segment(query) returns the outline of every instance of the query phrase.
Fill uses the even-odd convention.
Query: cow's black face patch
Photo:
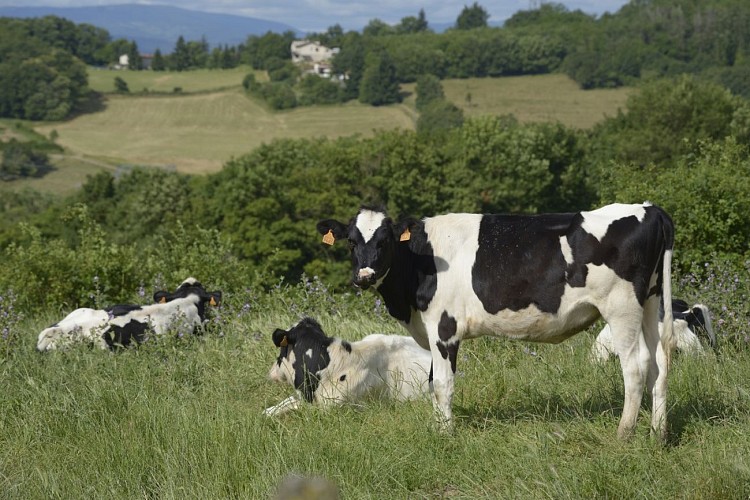
[[[393,232],[393,225],[391,219],[387,217],[384,212],[378,210],[362,209],[349,226],[347,239],[350,245],[353,271],[352,282],[357,286],[365,290],[383,278],[390,270],[394,254],[396,241]]]
[[[318,322],[311,318],[305,318],[289,330],[276,330],[273,335],[274,343],[281,348],[277,362],[279,366],[293,353],[292,369],[294,378],[293,383],[296,389],[301,392],[308,402],[312,402],[319,383],[319,372],[323,370],[329,365],[330,361],[328,346],[333,342],[332,338],[326,336]],[[345,343],[344,347],[350,351],[352,347]]]

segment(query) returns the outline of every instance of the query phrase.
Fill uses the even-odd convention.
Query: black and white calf
[[[676,350],[686,354],[704,354],[704,348],[699,337],[704,337],[711,348],[715,350],[717,346],[717,340],[713,328],[709,309],[704,304],[696,304],[691,307],[684,300],[673,299],[672,303],[673,315],[673,331]],[[612,355],[616,355],[613,343],[612,331],[609,325],[605,325],[596,338],[591,348],[591,359],[596,362],[604,362]],[[660,307],[660,315],[659,330],[661,333],[663,326],[663,309]]]
[[[108,347],[127,346],[133,341],[141,343],[147,339],[150,332],[160,335],[170,332],[180,335],[185,334],[193,334],[197,328],[202,326],[206,319],[206,305],[217,306],[221,303],[222,291],[207,292],[201,283],[193,278],[188,278],[177,289],[174,293],[158,292],[154,295],[158,303],[134,308],[126,313],[110,319],[102,335]]]
[[[384,398],[402,401],[415,398],[427,393],[431,353],[419,347],[412,337],[393,335],[371,334],[356,342],[350,342],[326,336],[318,322],[310,318],[305,318],[287,331],[278,329],[272,333],[273,342],[280,349],[279,356],[272,366],[268,375],[271,380],[292,385],[296,390],[296,394],[265,410],[264,415],[275,416],[296,409],[305,401],[323,406],[328,406],[358,401],[367,398]]]
[[[42,351],[54,350],[71,343],[82,342],[89,342],[102,348],[113,348],[116,344],[128,345],[132,338],[139,342],[145,339],[146,332],[149,328],[159,335],[175,327],[182,332],[193,332],[195,327],[205,320],[205,304],[218,305],[221,299],[221,292],[206,292],[202,285],[194,278],[188,278],[172,293],[165,291],[157,291],[153,296],[155,304],[142,306],[129,304],[116,305],[102,310],[87,308],[76,309],[59,322],[42,331],[38,337],[37,350]]]
[[[624,407],[617,434],[625,438],[634,431],[645,384],[653,395],[652,430],[664,438],[666,434],[667,371],[672,347],[671,273],[674,227],[670,217],[660,208],[647,203],[633,205],[613,204],[588,212],[528,216],[522,215],[452,214],[393,222],[383,210],[364,207],[348,224],[326,219],[316,225],[326,243],[345,238],[351,247],[354,284],[362,288],[375,287],[382,296],[390,314],[400,321],[422,347],[432,351],[432,398],[439,425],[446,430],[453,424],[451,406],[459,342],[483,335],[495,335],[529,341],[559,343],[589,326],[601,315],[612,326],[614,346],[622,365],[625,390]],[[668,325],[661,337],[658,330],[658,308],[662,295],[668,307],[664,314]]]

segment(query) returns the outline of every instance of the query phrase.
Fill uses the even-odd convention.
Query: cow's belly
[[[592,305],[581,302],[563,309],[554,314],[542,312],[534,305],[518,311],[503,310],[494,315],[488,313],[482,309],[469,314],[466,319],[466,330],[463,338],[470,338],[487,335],[500,336],[534,342],[559,343],[591,325],[600,315],[598,310]]]

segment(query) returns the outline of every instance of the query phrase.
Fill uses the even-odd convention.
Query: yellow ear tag
[[[212,306],[217,306],[217,302],[215,300],[213,296],[212,296],[209,303]]]
[[[162,304],[167,302],[166,297],[162,297],[159,302],[162,303]]]
[[[284,336],[281,341],[279,345],[281,346],[279,347],[284,347],[288,346],[288,341],[287,336]]]
[[[325,234],[322,239],[322,242],[328,245],[333,245],[335,241],[335,238],[331,229],[329,229],[328,233]]]
[[[410,239],[411,234],[409,228],[407,227],[401,235],[399,241],[403,242],[404,241],[409,241]]]

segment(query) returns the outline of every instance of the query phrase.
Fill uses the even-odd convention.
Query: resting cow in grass
[[[306,318],[288,330],[276,329],[272,335],[273,342],[281,350],[269,373],[270,380],[291,385],[296,389],[296,394],[265,410],[264,415],[275,416],[296,409],[305,401],[322,406],[329,406],[355,402],[368,398],[407,400],[426,394],[428,387],[428,376],[431,360],[430,352],[419,347],[411,337],[393,335],[371,334],[356,342],[351,342],[326,336],[318,322],[310,318]]]
[[[436,418],[442,430],[452,428],[452,401],[458,349],[463,340],[489,334],[529,341],[557,343],[588,327],[601,316],[610,324],[623,371],[625,400],[617,435],[624,438],[633,434],[645,385],[653,395],[651,429],[662,438],[667,434],[667,373],[672,344],[671,273],[674,227],[670,217],[659,207],[646,203],[629,205],[613,204],[589,212],[535,215],[452,214],[395,222],[382,209],[363,207],[347,224],[331,219],[320,221],[317,226],[327,244],[339,239],[347,240],[351,250],[354,284],[362,289],[374,287],[382,296],[390,314],[400,322],[423,348],[432,350],[431,387]],[[664,296],[666,326],[660,340],[657,311]]]
[[[37,350],[44,351],[53,350],[70,343],[79,342],[89,342],[102,348],[112,348],[116,345],[126,346],[133,340],[140,342],[146,339],[147,331],[154,331],[157,335],[172,330],[183,333],[191,332],[205,321],[205,304],[218,305],[221,299],[221,292],[206,292],[202,285],[194,278],[188,278],[172,293],[165,291],[159,291],[154,294],[155,304],[142,306],[129,304],[117,305],[101,310],[86,308],[81,308],[72,312],[61,321],[42,331],[38,337]]]
[[[672,302],[673,316],[673,328],[676,350],[686,354],[701,354],[705,352],[700,337],[704,337],[711,349],[717,350],[717,340],[713,328],[709,309],[704,304],[696,304],[691,307],[687,302],[675,298]],[[616,355],[611,328],[606,324],[598,335],[591,349],[592,360],[600,363],[604,362],[612,355]],[[659,330],[661,333],[663,326],[663,309],[660,307],[660,317]]]

